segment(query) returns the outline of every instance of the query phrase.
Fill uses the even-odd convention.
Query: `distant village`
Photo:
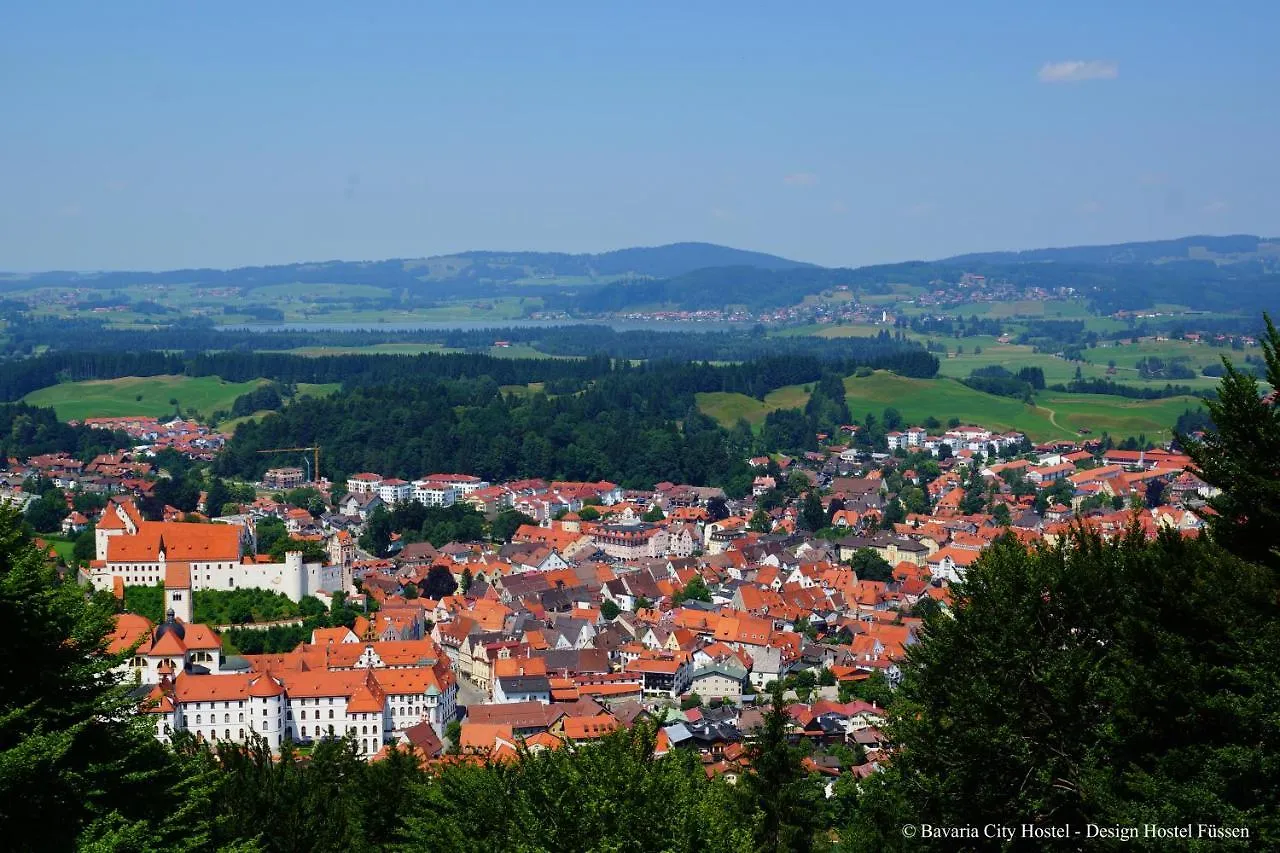
[[[858,427],[845,427],[816,453],[750,459],[757,472],[750,495],[733,500],[720,489],[665,482],[630,490],[610,482],[488,481],[463,473],[433,473],[411,481],[365,471],[339,484],[312,480],[302,467],[267,470],[253,501],[186,514],[168,506],[161,520],[145,520],[137,508],[158,482],[151,454],[167,446],[198,459],[212,458],[219,438],[192,423],[102,418],[92,423],[130,432],[140,446],[83,463],[63,453],[10,461],[0,476],[0,500],[25,505],[24,482],[41,477],[72,494],[95,492],[108,497],[99,515],[67,514],[62,533],[94,532],[93,557],[77,565],[80,581],[124,599],[127,586],[163,586],[165,616],[160,622],[122,611],[111,642],[161,740],[183,729],[208,740],[312,743],[326,737],[352,736],[365,756],[376,760],[394,743],[412,743],[429,761],[457,756],[512,757],[522,750],[588,743],[642,718],[660,721],[658,751],[695,750],[709,773],[734,778],[744,769],[745,745],[761,721],[760,696],[776,681],[787,690],[793,741],[811,743],[810,771],[835,777],[876,773],[893,753],[881,726],[904,658],[919,636],[925,612],[951,606],[951,587],[999,536],[1052,545],[1080,523],[1108,537],[1135,530],[1149,537],[1166,528],[1197,537],[1210,488],[1188,470],[1189,458],[1172,449],[1117,450],[1093,441],[1033,445],[1022,435],[962,425],[932,431],[917,427],[888,433],[889,453],[872,453],[846,443]],[[248,588],[331,604],[339,597],[359,612],[352,626],[318,629],[290,652],[229,654],[217,626],[194,623],[193,600],[204,591]],[[360,537],[375,514],[414,502],[429,508],[470,507],[489,518],[522,513],[508,541],[408,542],[397,530],[382,557],[361,550]],[[300,545],[277,562],[255,550],[257,527],[277,518]],[[313,487],[320,505],[290,506],[282,493]]]

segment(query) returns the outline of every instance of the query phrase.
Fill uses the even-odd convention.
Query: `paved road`
[[[472,683],[469,679],[459,676],[458,679],[459,689],[457,699],[457,704],[461,706],[465,706],[473,704],[481,704],[489,701],[489,697],[479,688]]]

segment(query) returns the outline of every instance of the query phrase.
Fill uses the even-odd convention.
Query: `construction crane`
[[[260,454],[269,454],[291,452],[312,452],[314,464],[309,479],[313,482],[319,481],[319,453],[321,448],[318,446],[299,447],[277,448],[256,451]]]

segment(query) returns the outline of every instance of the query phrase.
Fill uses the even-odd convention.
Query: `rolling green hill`
[[[954,417],[964,423],[984,426],[996,430],[1016,430],[1037,441],[1080,437],[1082,428],[1095,436],[1107,432],[1117,439],[1144,434],[1151,440],[1167,439],[1177,418],[1184,410],[1201,406],[1198,398],[1176,397],[1157,400],[1136,400],[1108,395],[1041,392],[1034,407],[1011,398],[995,396],[972,389],[951,378],[913,379],[880,370],[866,378],[847,377],[845,383],[848,405],[854,418],[861,421],[869,412],[878,418],[886,407],[896,408],[909,423],[922,424],[929,416],[945,422]],[[698,395],[699,409],[725,426],[732,426],[740,417],[757,427],[771,410],[804,406],[808,396],[799,385],[772,391],[763,402],[742,394],[717,392]]]
[[[23,399],[30,404],[53,407],[62,420],[81,420],[87,417],[116,417],[134,415],[157,416],[174,410],[169,400],[176,399],[182,411],[192,408],[202,415],[207,415],[218,409],[229,409],[236,398],[254,389],[267,381],[228,382],[215,376],[197,377],[162,375],[62,383],[32,392]]]

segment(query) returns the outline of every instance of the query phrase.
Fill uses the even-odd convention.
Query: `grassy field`
[[[38,534],[38,538],[42,540],[53,549],[56,554],[65,562],[70,562],[73,558],[74,542],[57,534]]]
[[[1105,431],[1118,438],[1142,434],[1153,440],[1169,437],[1174,423],[1183,410],[1200,406],[1199,400],[1191,397],[1177,397],[1158,400],[1135,400],[1116,396],[1061,393],[1040,393],[1036,406],[1028,406],[1016,400],[982,393],[949,378],[925,380],[907,378],[884,372],[878,372],[869,377],[845,379],[846,391],[851,412],[859,419],[868,411],[878,414],[889,405],[899,410],[907,421],[919,423],[931,415],[944,423],[954,416],[966,423],[997,429],[1017,430],[1038,441],[1077,437],[1079,429],[1087,429],[1096,435]]]
[[[1036,441],[1079,437],[1082,428],[1097,436],[1105,431],[1117,438],[1144,434],[1151,440],[1167,439],[1178,416],[1185,410],[1199,407],[1197,398],[1181,397],[1147,401],[1112,396],[1045,392],[1038,396],[1036,406],[1029,406],[1017,400],[978,392],[951,378],[912,379],[881,371],[867,377],[845,379],[848,404],[854,419],[863,420],[868,412],[879,418],[885,407],[895,407],[909,423],[921,424],[931,416],[944,423],[954,417],[967,424],[979,425],[1000,431],[1011,430],[1021,431]],[[802,386],[789,386],[771,392],[763,402],[742,394],[720,392],[697,394],[699,409],[725,426],[732,426],[741,417],[757,428],[773,409],[802,407],[809,396]]]
[[[696,395],[699,409],[725,426],[733,426],[740,419],[744,419],[757,429],[770,411],[787,408],[802,408],[808,401],[809,393],[802,385],[792,385],[773,390],[766,395],[764,402],[740,393],[720,392],[700,393]]]
[[[169,399],[176,399],[184,412],[190,407],[201,415],[207,415],[218,409],[229,409],[236,397],[249,392],[267,380],[260,380],[238,383],[228,382],[215,376],[197,377],[164,375],[148,377],[124,377],[116,379],[63,383],[34,391],[24,397],[24,401],[33,405],[52,406],[62,420],[79,420],[89,417],[115,417],[135,415],[159,416],[174,409]]]

